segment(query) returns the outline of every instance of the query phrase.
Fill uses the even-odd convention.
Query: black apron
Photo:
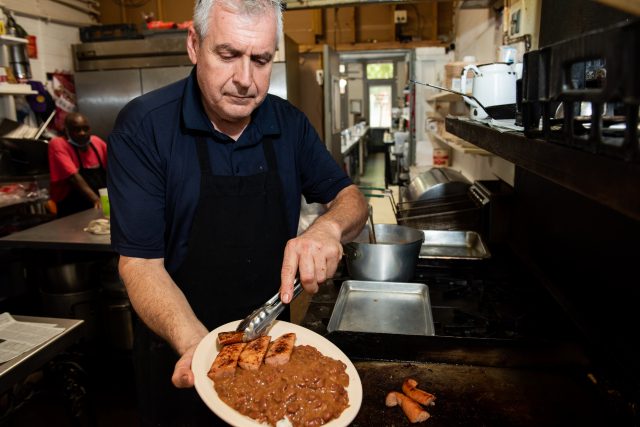
[[[78,147],[73,146],[75,152],[78,158],[79,164],[79,168],[78,173],[86,182],[89,186],[97,195],[100,188],[106,188],[107,184],[106,175],[106,171],[97,150],[93,144],[89,142],[89,146],[95,153],[99,163],[99,168],[84,168]],[[57,216],[61,217],[86,210],[91,208],[95,205],[74,185],[71,185],[70,190],[67,196],[56,204],[57,210]]]
[[[289,237],[284,206],[283,192],[271,138],[262,140],[268,171],[250,176],[221,176],[212,174],[206,140],[198,138],[196,143],[201,172],[200,197],[189,237],[187,256],[172,278],[184,293],[198,318],[211,330],[231,321],[243,318],[278,292],[284,248]],[[134,348],[134,361],[138,386],[139,404],[143,425],[172,426],[226,425],[211,412],[200,399],[195,389],[176,389],[171,383],[171,375],[179,356],[168,345],[140,322],[137,326]]]

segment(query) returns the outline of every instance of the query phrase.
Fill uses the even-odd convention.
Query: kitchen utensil
[[[277,293],[260,307],[253,311],[251,314],[241,321],[236,330],[236,332],[244,332],[243,341],[247,342],[257,338],[265,334],[276,318],[284,309],[284,305],[280,299],[279,293]],[[293,294],[291,301],[297,297],[302,291],[302,286],[300,281],[297,277],[294,283]]]
[[[370,243],[375,244],[376,242],[376,238],[373,219],[373,209],[371,205],[368,206],[369,218],[369,222],[368,220],[369,228],[369,237]]]
[[[515,119],[516,91],[516,72],[512,64],[506,63],[491,63],[489,64],[477,65],[471,64],[464,67],[461,77],[461,92],[465,94],[467,87],[467,75],[468,71],[472,71],[475,75],[472,89],[473,99],[464,99],[472,107],[470,113],[471,118],[478,119],[483,119],[489,117],[496,119]]]
[[[424,200],[435,200],[447,196],[461,195],[466,194],[472,183],[460,173],[454,169],[448,168],[435,167],[418,175],[408,184],[404,193],[405,200],[409,201]]]
[[[368,233],[363,231],[354,241],[344,245],[347,269],[351,278],[357,280],[406,282],[413,277],[424,235],[421,230],[394,224],[375,224],[376,244],[368,243]]]
[[[435,335],[435,330],[431,310],[428,285],[420,283],[386,282],[348,280],[342,283],[327,329],[328,332],[339,331],[345,331],[407,335],[423,335],[430,336]]]
[[[423,230],[425,237],[419,256],[420,259],[427,259],[480,260],[490,258],[491,256],[481,237],[477,232],[471,231],[445,230]]]

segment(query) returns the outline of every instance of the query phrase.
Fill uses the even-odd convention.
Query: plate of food
[[[236,330],[239,320],[221,326],[210,332],[197,346],[192,362],[196,390],[203,401],[216,415],[229,424],[237,427],[280,426],[295,426],[311,421],[331,427],[343,427],[349,425],[357,415],[362,401],[362,384],[354,365],[339,348],[319,334],[295,324],[277,320],[268,332],[268,338],[258,339],[245,344],[231,342],[223,346],[218,341],[219,334]]]

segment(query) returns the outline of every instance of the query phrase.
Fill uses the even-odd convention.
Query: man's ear
[[[197,60],[198,54],[200,47],[200,41],[199,37],[192,24],[188,29],[187,44],[187,49],[189,57],[191,61],[194,65],[197,64]]]

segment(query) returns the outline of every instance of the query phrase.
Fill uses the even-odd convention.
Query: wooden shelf
[[[30,85],[26,84],[16,84],[2,83],[0,86],[0,95],[28,95],[37,94],[38,92],[32,89]]]
[[[433,95],[427,98],[428,103],[429,102],[452,102],[463,101],[463,99],[461,95],[456,94],[449,92],[445,92],[443,91],[435,95]]]
[[[21,38],[9,35],[0,35],[0,45],[8,45],[27,44],[28,40],[24,38]]]
[[[640,218],[640,163],[622,160],[538,139],[526,138],[522,132],[500,132],[484,124],[465,119],[448,117],[445,121],[447,131],[520,167],[639,221]]]
[[[431,136],[439,142],[450,147],[454,150],[461,153],[465,154],[480,155],[489,156],[493,154],[489,152],[453,135],[442,135],[429,131],[428,132]]]

